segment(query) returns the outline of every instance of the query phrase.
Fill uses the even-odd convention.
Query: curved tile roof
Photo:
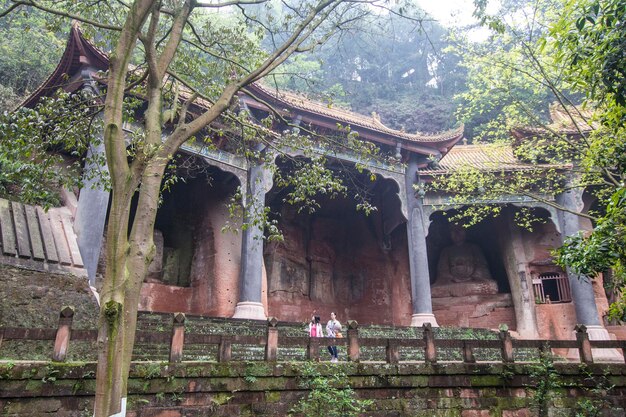
[[[553,168],[559,168],[564,169],[572,167],[568,165],[532,164],[520,161],[515,156],[511,145],[489,144],[483,144],[479,145],[460,145],[453,148],[439,161],[437,168],[420,170],[420,174],[433,175],[444,174],[463,167],[471,167],[483,171],[510,171],[531,170]]]
[[[281,90],[271,89],[259,83],[256,83],[248,88],[272,100],[280,103],[284,106],[291,107],[295,109],[329,117],[350,125],[362,127],[401,139],[414,142],[436,143],[447,142],[451,140],[458,140],[462,137],[463,131],[463,125],[453,130],[435,134],[416,133],[414,134],[390,128],[384,125],[376,115],[367,116],[336,107],[332,107],[320,102],[313,101],[301,95],[292,92]]]
[[[578,136],[586,134],[599,127],[592,121],[593,112],[589,110],[571,106],[565,108],[557,102],[549,106],[549,112],[552,122],[545,126],[518,126],[513,128],[511,132],[515,138],[519,140],[531,136],[539,136],[548,134],[553,132],[570,136]]]
[[[336,130],[337,124],[348,125],[354,130],[358,131],[360,138],[393,146],[399,145],[405,151],[440,157],[463,137],[463,127],[437,134],[409,133],[387,127],[376,116],[367,116],[337,108],[332,108],[322,103],[313,101],[292,92],[274,90],[255,82],[246,88],[251,94],[243,97],[249,105],[267,110],[267,106],[263,102],[269,103],[280,111],[285,110],[293,115],[301,115],[304,122],[324,128]],[[107,70],[109,61],[107,54],[97,48],[83,36],[76,22],[72,27],[64,53],[56,69],[40,87],[21,104],[31,108],[44,95],[50,94],[61,86],[67,91],[72,91],[80,87],[84,80],[80,71],[88,67],[92,72]],[[202,105],[207,103],[196,103]]]

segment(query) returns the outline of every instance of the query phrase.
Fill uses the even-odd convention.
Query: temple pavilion
[[[463,127],[436,134],[410,133],[389,128],[375,115],[368,117],[313,101],[299,95],[255,83],[239,96],[239,108],[248,112],[252,119],[261,120],[276,108],[282,113],[271,129],[277,133],[300,129],[340,137],[348,129],[358,133],[358,139],[376,145],[386,160],[362,160],[349,152],[321,145],[314,151],[324,155],[335,170],[365,184],[376,210],[368,215],[356,210],[354,198],[319,196],[320,208],[313,213],[303,212],[284,202],[285,190],[275,185],[271,174],[262,166],[239,157],[225,140],[216,140],[212,149],[198,145],[184,146],[179,153],[202,167],[203,174],[175,184],[164,196],[157,215],[155,235],[157,254],[141,292],[140,310],[159,312],[181,312],[206,316],[263,319],[272,316],[284,321],[305,321],[314,312],[326,317],[333,310],[341,321],[352,319],[360,323],[401,326],[455,326],[493,329],[505,324],[521,338],[573,338],[575,324],[586,324],[592,339],[609,339],[616,328],[606,326],[603,319],[608,307],[601,278],[581,279],[555,265],[550,253],[567,236],[592,227],[589,222],[571,213],[587,210],[594,202],[583,189],[549,197],[569,209],[567,213],[550,205],[521,196],[502,197],[502,213],[463,230],[448,222],[446,214],[459,209],[448,195],[425,191],[424,186],[434,177],[467,165],[484,170],[517,171],[530,169],[530,165],[516,159],[510,146],[472,145],[463,140]],[[0,219],[3,233],[1,261],[37,269],[65,269],[89,281],[97,290],[103,266],[101,255],[109,195],[105,189],[91,188],[89,170],[97,168],[85,165],[85,188],[64,194],[65,206],[47,214],[35,208],[18,204],[0,203]],[[101,73],[108,68],[108,56],[84,38],[77,26],[73,27],[57,69],[22,105],[31,107],[61,87],[70,92],[102,88]],[[262,239],[262,231],[251,228],[237,234],[221,231],[230,219],[226,204],[237,190],[252,196],[255,209],[271,208],[284,235],[284,242],[268,242]],[[531,231],[518,227],[513,218],[521,207],[529,208],[543,221]],[[529,132],[521,129],[513,133],[521,141]],[[298,151],[286,150],[294,158],[299,156]],[[140,127],[128,125],[129,132]],[[44,250],[37,252],[37,241]],[[30,239],[19,238],[29,232]]]

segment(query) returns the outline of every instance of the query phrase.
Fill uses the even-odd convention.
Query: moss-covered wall
[[[536,415],[537,397],[544,397],[535,374],[543,370],[535,365],[469,364],[339,364],[321,363],[316,365],[322,374],[331,374],[339,367],[347,373],[351,384],[359,397],[375,400],[366,415],[374,417],[392,416],[525,417]],[[129,416],[138,417],[253,416],[286,416],[292,406],[306,394],[299,384],[303,363],[285,363],[245,362],[224,364],[191,362],[180,364],[145,362],[133,364],[129,386]],[[61,364],[0,362],[0,416],[89,416],[95,382],[95,364]],[[539,378],[545,381],[549,380],[550,395],[545,396],[550,416],[571,416],[586,406],[603,410],[601,415],[626,416],[626,365],[594,365],[581,369],[578,364],[556,363],[554,378]]]

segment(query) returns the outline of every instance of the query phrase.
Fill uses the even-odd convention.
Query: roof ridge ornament
[[[377,112],[373,111],[372,110],[371,115],[373,124],[379,127],[384,129],[395,130],[390,128],[383,123],[382,123],[380,115]]]

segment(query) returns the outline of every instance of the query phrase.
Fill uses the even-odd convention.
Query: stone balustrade
[[[194,346],[208,349],[215,346],[215,362],[228,362],[233,360],[233,346],[264,352],[258,358],[268,362],[280,361],[284,350],[302,351],[301,360],[320,361],[327,345],[336,345],[345,350],[344,356],[349,362],[417,363],[435,364],[439,362],[477,363],[476,352],[489,350],[493,353],[477,362],[523,363],[535,361],[553,349],[567,349],[578,352],[579,362],[587,364],[594,363],[594,350],[611,349],[626,354],[626,341],[600,341],[590,340],[585,326],[576,326],[576,340],[523,340],[513,339],[507,330],[500,331],[499,339],[486,340],[478,339],[436,339],[430,324],[425,324],[421,330],[422,338],[359,337],[359,324],[353,320],[347,321],[347,338],[279,336],[280,322],[274,317],[269,317],[264,335],[244,335],[236,331],[231,334],[215,334],[187,333],[185,327],[186,316],[177,312],[172,319],[171,332],[138,330],[136,334],[136,344],[169,346],[169,362],[174,363],[185,360],[185,350]],[[0,329],[0,357],[6,357],[2,351],[2,344],[11,341],[54,341],[51,357],[53,361],[62,362],[66,360],[72,342],[96,342],[97,330],[71,330],[74,311],[71,307],[65,307],[60,311],[58,329],[16,328],[5,327]],[[372,355],[371,351],[378,352],[384,351],[384,355]],[[370,352],[367,358],[362,357],[364,351]]]

